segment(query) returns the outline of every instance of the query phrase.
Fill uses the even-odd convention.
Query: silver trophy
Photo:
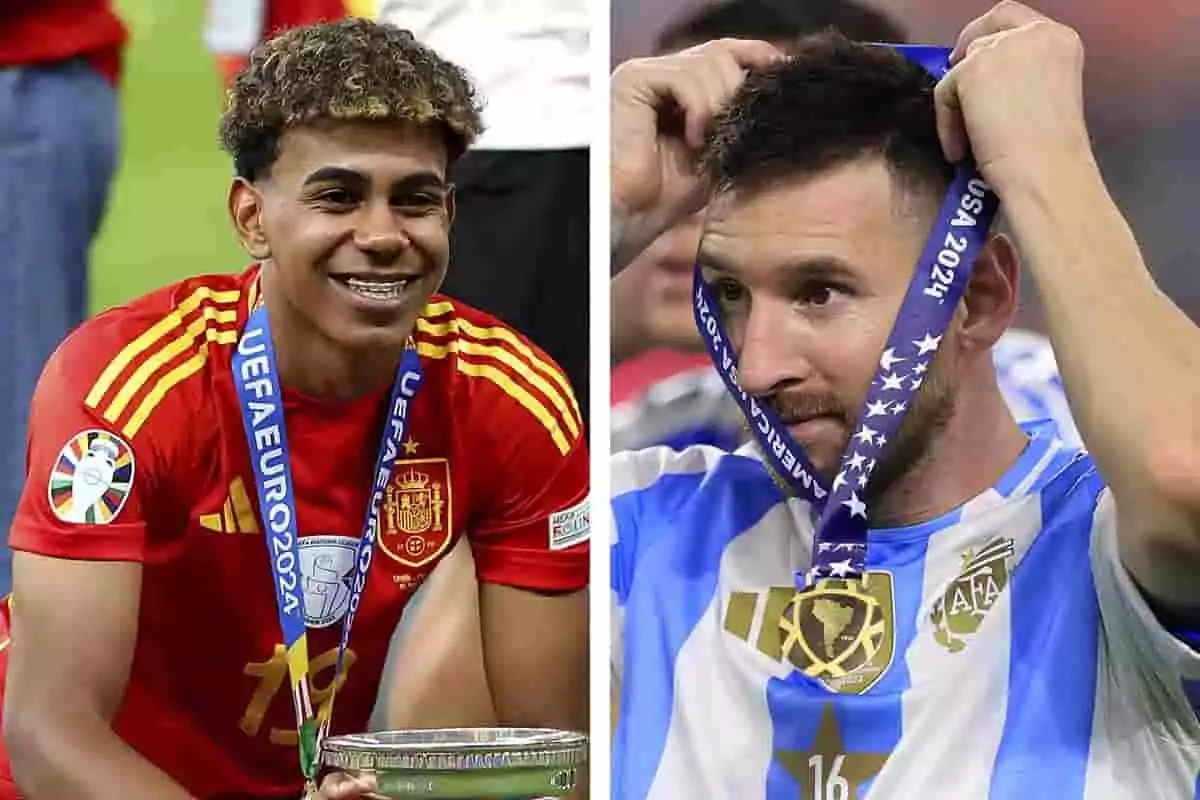
[[[381,732],[330,737],[323,742],[321,760],[326,767],[351,773],[372,775],[376,781],[375,796],[389,800],[403,798],[504,798],[508,800],[536,800],[568,796],[576,785],[579,768],[587,759],[587,735],[548,729],[512,728],[456,728]]]

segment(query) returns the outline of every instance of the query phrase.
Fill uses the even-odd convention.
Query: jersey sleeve
[[[1181,724],[1191,725],[1200,711],[1200,639],[1200,631],[1174,631],[1167,629],[1153,612],[1121,561],[1118,550],[1116,512],[1111,493],[1105,489],[1099,500],[1091,547],[1091,561],[1101,615],[1105,640],[1112,664],[1125,680],[1118,681],[1130,690],[1136,686],[1145,702],[1162,714],[1168,709]]]
[[[663,457],[669,457],[670,452],[664,447],[614,453],[610,461],[610,500],[612,511],[613,528],[610,539],[610,575],[614,614],[622,614],[632,585],[637,547],[638,512],[639,506],[636,491],[654,482],[660,473]],[[619,659],[617,636],[617,619],[614,615],[614,659]]]
[[[25,486],[8,537],[12,549],[53,557],[86,560],[142,561],[145,555],[147,531],[145,499],[155,471],[154,461],[145,438],[136,444],[86,404],[88,393],[97,382],[96,349],[90,348],[86,326],[71,336],[46,364],[30,405]]]
[[[478,441],[492,442],[492,457],[471,469],[486,484],[484,506],[475,515],[468,531],[480,581],[539,591],[575,591],[588,586],[590,525],[588,449],[576,401],[567,382],[548,357],[521,342],[523,372],[512,374],[485,373],[497,380],[487,380],[472,409],[473,428],[480,432]]]
[[[624,639],[627,604],[635,583],[638,561],[643,553],[668,532],[652,522],[643,526],[643,520],[673,518],[677,502],[687,497],[669,493],[647,492],[666,476],[674,474],[693,474],[708,471],[725,452],[714,447],[696,446],[676,451],[664,445],[644,449],[614,453],[610,460],[610,500],[613,530],[610,535],[610,570],[612,618],[611,663],[614,681],[619,682],[624,670]]]
[[[613,694],[618,695],[623,671],[623,654],[624,614],[632,570],[628,556],[631,552],[629,541],[634,536],[631,519],[622,520],[617,513],[619,506],[613,502],[612,530],[610,534],[610,577],[611,619],[610,661]],[[610,488],[612,501],[626,490],[627,477],[636,465],[634,452],[614,453],[610,461]]]

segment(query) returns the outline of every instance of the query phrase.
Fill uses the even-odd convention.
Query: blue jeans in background
[[[0,370],[0,522],[6,537],[0,551],[0,594],[11,589],[11,552],[7,546],[7,535],[24,483],[29,403],[44,363],[65,336],[82,322],[87,311],[88,253],[100,225],[117,161],[119,126],[116,92],[110,83],[81,59],[46,65],[0,69]]]

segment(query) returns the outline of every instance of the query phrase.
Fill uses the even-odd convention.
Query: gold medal
[[[779,621],[782,654],[802,673],[821,682],[831,691],[842,694],[863,694],[878,682],[891,664],[895,649],[894,602],[892,575],[888,572],[871,571],[859,578],[848,579],[826,578],[807,588],[797,591],[787,605]]]

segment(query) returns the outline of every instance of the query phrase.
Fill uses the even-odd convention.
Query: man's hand
[[[378,788],[375,776],[371,774],[353,775],[343,772],[334,772],[322,779],[319,790],[315,796],[311,794],[303,800],[358,800],[369,797]]]
[[[939,134],[948,161],[961,161],[969,148],[985,180],[996,188],[1003,201],[1005,186],[1032,171],[1046,170],[1064,162],[1094,164],[1083,109],[1083,46],[1075,31],[1017,2],[1005,0],[964,28],[951,55],[952,69],[938,84],[935,92]]]
[[[740,87],[748,70],[766,68],[784,57],[775,46],[763,41],[721,39],[699,45],[668,56],[629,60],[616,69],[611,81],[611,204],[614,258],[622,267],[665,230],[703,207],[706,190],[697,172],[697,157],[710,121],[724,107]]]

